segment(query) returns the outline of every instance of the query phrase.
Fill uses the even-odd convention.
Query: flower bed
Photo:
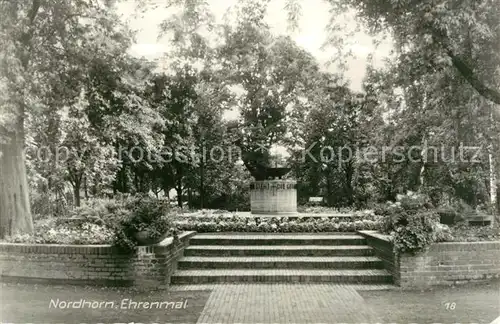
[[[108,244],[131,251],[138,245],[147,245],[159,242],[165,238],[177,235],[172,221],[176,213],[170,213],[164,201],[141,196],[112,200],[98,200],[91,204],[73,210],[68,218],[50,218],[35,220],[33,235],[17,235],[6,238],[4,242],[15,243],[97,245]]]
[[[468,225],[464,217],[457,217],[455,210],[452,214],[454,223],[459,219],[459,222],[451,226],[439,222],[443,220],[443,208],[436,208],[431,202],[427,195],[419,193],[408,192],[407,194],[397,196],[396,202],[388,202],[378,207],[377,213],[384,216],[382,223],[382,233],[387,234],[396,251],[400,253],[406,253],[415,254],[426,251],[433,243],[446,242],[464,242],[497,241],[500,239],[500,228],[498,225],[494,226],[474,226]]]
[[[462,223],[450,227],[451,237],[445,241],[450,242],[469,242],[492,241],[500,241],[500,228],[498,225],[492,226],[470,226],[464,223]]]
[[[288,217],[256,218],[238,216],[237,214],[226,213],[197,216],[186,216],[175,222],[176,226],[179,230],[188,231],[196,231],[201,233],[212,232],[268,232],[272,233],[319,232],[353,232],[359,230],[376,230],[380,228],[380,224],[381,217],[376,215],[369,210],[364,212],[358,212],[348,218],[340,217],[324,217],[318,218]]]
[[[89,222],[83,222],[79,224],[73,225],[66,223],[59,223],[58,219],[54,218],[39,220],[34,222],[34,234],[32,235],[25,234],[9,237],[4,241],[11,243],[49,244],[89,245],[113,244],[115,235],[113,229],[105,225],[101,225]]]

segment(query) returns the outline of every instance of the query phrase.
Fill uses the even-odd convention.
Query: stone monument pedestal
[[[274,180],[265,180],[255,181],[250,185],[251,214],[258,215],[276,215],[278,216],[297,215],[297,205],[296,182],[295,180],[285,180],[278,179]]]

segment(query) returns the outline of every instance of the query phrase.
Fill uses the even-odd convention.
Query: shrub
[[[53,218],[35,221],[35,230],[33,234],[16,235],[6,239],[7,242],[18,243],[45,244],[79,244],[83,245],[102,244],[111,244],[114,240],[114,233],[112,229],[105,225],[99,225],[91,223],[84,223],[76,225],[64,224],[57,224],[57,219]]]
[[[453,226],[449,229],[451,236],[447,241],[466,242],[485,241],[500,240],[500,225],[496,224],[495,226],[470,226],[465,223],[460,223]]]
[[[454,237],[449,226],[448,226],[444,224],[439,223],[435,224],[433,241],[436,242],[446,242],[453,241]]]
[[[7,241],[46,244],[111,244],[129,251],[138,244],[136,234],[141,231],[146,233],[148,239],[154,242],[170,235],[176,235],[174,220],[176,213],[169,212],[167,202],[146,196],[125,196],[120,199],[111,200],[105,199],[95,199],[78,208],[73,209],[66,218],[47,218],[35,220],[35,231],[33,235],[19,235],[7,239]]]
[[[390,234],[396,251],[400,253],[416,253],[425,249],[433,242],[437,240],[443,240],[448,238],[446,234],[445,228],[439,225],[439,216],[435,209],[432,205],[428,196],[410,192],[405,195],[397,195],[397,202],[389,202],[381,208],[382,212],[386,215],[382,222],[382,231],[387,234]]]
[[[125,216],[114,226],[115,234],[115,240],[114,245],[125,250],[131,250],[140,243],[137,238],[137,234],[141,232],[146,233],[147,239],[153,242],[157,242],[169,235],[175,234],[174,223],[173,219],[176,215],[168,214],[168,207],[167,202],[145,196],[139,196],[131,200],[127,200],[122,210],[120,206],[116,210],[121,210],[125,211],[122,216]]]
[[[411,253],[413,254],[423,250],[431,244],[434,240],[434,234],[435,224],[437,223],[436,218],[437,214],[430,212],[419,212],[414,214],[409,214],[405,217],[406,225],[400,225],[395,227],[393,232],[391,232],[395,249],[401,253]]]

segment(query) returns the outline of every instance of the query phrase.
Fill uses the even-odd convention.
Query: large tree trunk
[[[175,187],[177,194],[177,201],[178,207],[182,208],[183,206],[183,192],[182,183],[183,173],[182,166],[177,166],[176,171],[175,178],[176,176],[176,189]]]
[[[497,196],[498,191],[497,184],[497,179],[496,158],[494,155],[495,150],[494,135],[495,128],[494,125],[493,111],[494,107],[490,103],[490,114],[489,118],[490,136],[488,136],[489,143],[488,144],[489,171],[489,179],[490,199],[490,203],[494,211],[495,215],[494,217],[494,221],[498,221],[498,212],[497,205],[498,201]]]
[[[3,130],[0,126],[0,135],[4,135],[5,142],[0,142],[0,238],[10,235],[21,234],[29,234],[33,233],[33,224],[29,199],[29,193],[25,161],[24,142],[24,116],[26,109],[24,98],[22,98],[21,102],[17,102],[18,106],[17,112],[17,118],[14,122],[15,130],[12,132]],[[41,4],[41,0],[33,0],[27,15],[27,27],[17,40],[20,42],[22,51],[18,52],[22,68],[18,73],[24,77],[28,77],[22,73],[28,71],[32,46],[31,42],[36,29],[34,23],[39,11]],[[16,8],[16,20],[18,17],[18,13]],[[22,21],[21,17],[17,20]]]
[[[17,133],[6,134],[9,141],[0,145],[0,238],[17,234],[29,234],[33,233],[33,224],[29,201],[29,194],[25,162],[24,145],[23,117],[17,123]]]
[[[87,201],[89,200],[88,185],[87,178],[85,175],[84,180],[84,190],[85,200]]]
[[[127,174],[127,170],[123,165],[120,171],[120,175],[121,191],[123,193],[129,193],[129,186]]]
[[[193,200],[192,190],[189,186],[187,191],[188,195],[188,207],[190,208],[194,207],[193,206],[192,198]]]
[[[177,197],[177,201],[178,207],[182,208],[183,206],[183,196],[182,198],[183,191],[181,186],[177,186],[179,187],[176,187]]]
[[[136,170],[132,171],[134,172],[134,181],[135,193],[139,193],[140,191],[139,185],[139,181],[138,177],[137,172]]]
[[[205,167],[204,163],[204,159],[202,157],[200,164],[200,209],[203,209],[204,207],[204,197],[205,193],[204,182],[205,181],[204,176],[204,171]]]
[[[81,205],[80,188],[81,190],[81,181],[78,180],[74,182],[73,187],[73,191],[74,197],[75,207],[80,207]]]
[[[496,165],[494,157],[492,153],[489,153],[489,168],[490,192],[490,202],[492,206],[496,208],[497,204],[497,192]]]
[[[346,198],[345,202],[347,206],[352,207],[354,203],[354,190],[352,180],[353,182],[354,168],[352,162],[347,162],[347,165],[344,166],[345,177],[344,180],[344,192],[346,196],[345,198]]]

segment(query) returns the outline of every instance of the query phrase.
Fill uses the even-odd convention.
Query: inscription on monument
[[[250,188],[253,189],[261,190],[278,189],[287,190],[296,188],[296,184],[292,183],[254,183],[256,184],[252,184]]]

